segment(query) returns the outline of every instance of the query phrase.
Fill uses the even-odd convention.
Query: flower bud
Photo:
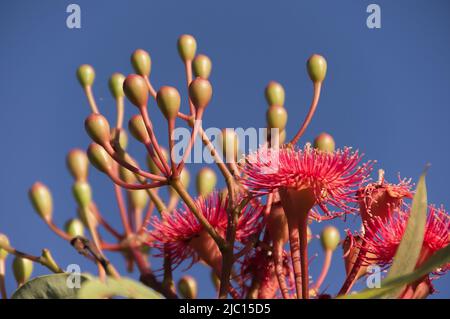
[[[9,240],[7,236],[1,233],[0,234],[0,244],[5,246],[9,246],[10,244]],[[0,261],[6,259],[8,252],[5,250],[1,248],[0,249]]]
[[[189,96],[192,102],[198,111],[199,109],[204,110],[210,101],[212,97],[212,87],[209,81],[205,79],[201,78],[197,78],[193,80],[189,86]]]
[[[126,168],[120,165],[119,168],[119,175],[121,180],[127,183],[134,184],[132,183],[136,183],[137,179],[134,173]]]
[[[82,222],[78,219],[77,218],[73,218],[73,219],[68,220],[65,224],[64,228],[66,233],[69,234],[70,237],[83,236],[84,236],[84,226]]]
[[[97,168],[99,170],[107,174],[112,171],[113,164],[112,159],[110,156],[101,145],[95,143],[91,143],[88,149],[87,153],[89,160],[93,166]]]
[[[196,299],[197,297],[197,283],[195,279],[193,277],[186,275],[181,278],[178,283],[178,290],[181,296],[186,299]]]
[[[213,192],[217,182],[217,178],[216,173],[212,169],[208,167],[203,167],[198,173],[196,180],[196,186],[198,195],[201,196],[206,197]]]
[[[268,105],[271,106],[275,105],[279,106],[283,106],[285,101],[285,92],[283,87],[280,83],[273,81],[271,81],[266,87],[265,91],[265,95]]]
[[[177,117],[180,107],[181,98],[177,89],[173,87],[168,86],[164,86],[160,88],[157,94],[157,103],[161,111],[166,118],[167,119],[174,119]]]
[[[131,117],[128,123],[128,127],[130,132],[133,136],[136,139],[140,142],[144,144],[146,144],[150,143],[150,138],[147,131],[144,121],[141,115],[140,114],[136,114]]]
[[[68,154],[66,160],[67,165],[68,169],[75,180],[87,180],[89,162],[86,154],[83,150],[79,149],[72,149]]]
[[[75,198],[77,202],[80,207],[88,207],[92,200],[92,191],[90,186],[89,183],[82,181],[78,181],[73,184],[72,191]]]
[[[221,145],[222,147],[222,151],[224,155],[226,162],[231,162],[236,160],[239,149],[239,142],[238,137],[234,130],[232,129],[223,129],[221,133],[220,140]]]
[[[129,198],[128,196],[131,206],[133,207],[140,210],[144,209],[148,203],[149,197],[146,190],[129,190],[128,192]]]
[[[104,146],[110,143],[111,138],[110,133],[110,126],[108,121],[103,115],[99,114],[93,113],[86,118],[85,123],[85,128],[88,134],[94,142]]]
[[[114,147],[114,149],[119,150],[126,150],[128,143],[128,138],[127,134],[125,130],[121,128],[113,128],[111,132],[111,143]]]
[[[197,45],[195,38],[191,35],[186,34],[179,36],[178,43],[178,51],[181,58],[184,62],[188,61],[192,61],[194,58],[196,53]]]
[[[311,79],[314,83],[319,83],[324,81],[326,75],[327,67],[327,63],[324,57],[320,55],[316,54],[314,54],[308,59],[307,64],[307,70],[309,75]]]
[[[318,150],[331,153],[334,152],[335,148],[335,142],[332,136],[324,132],[320,134],[315,138],[314,143],[314,148],[318,149]]]
[[[35,182],[32,186],[29,191],[29,196],[33,206],[36,211],[40,217],[47,221],[51,221],[52,217],[53,209],[53,205],[52,196],[48,188],[43,184],[39,182]]]
[[[148,88],[145,80],[142,76],[134,74],[130,74],[132,75],[128,75],[124,81],[123,86],[124,93],[131,102],[133,104],[138,107],[146,107],[148,100]]]
[[[90,65],[86,64],[82,64],[77,70],[77,77],[80,83],[83,88],[91,86],[93,84],[95,77],[95,72],[94,68]]]
[[[149,169],[151,173],[155,174],[159,174],[161,173],[159,169],[154,162],[152,158],[148,155],[147,158],[147,164]],[[167,150],[162,147],[160,147],[161,152],[164,159],[166,162],[168,159],[168,154]],[[158,157],[156,154],[155,155],[158,159]]]
[[[79,206],[77,210],[77,213],[79,218],[83,224],[84,225],[89,228],[90,227],[97,227],[98,223],[96,218],[94,214],[89,207],[86,206],[86,207]]]
[[[19,257],[15,257],[12,264],[14,276],[19,286],[22,285],[29,280],[33,271],[33,262],[28,259],[23,258]]]
[[[151,71],[151,59],[149,54],[147,51],[140,49],[136,49],[131,56],[131,62],[137,74],[141,75],[142,76],[149,76]]]
[[[288,115],[284,107],[276,105],[273,105],[268,108],[266,115],[266,117],[267,123],[269,128],[277,128],[283,131],[286,126]]]
[[[109,88],[113,97],[116,99],[123,97],[124,97],[123,85],[125,78],[124,74],[119,73],[115,73],[110,77],[109,82]]]
[[[333,251],[338,247],[340,240],[340,236],[339,231],[336,227],[332,226],[326,226],[323,230],[320,237],[322,246],[325,251],[329,250]]]
[[[208,79],[210,75],[212,67],[212,63],[209,57],[205,55],[199,54],[194,59],[192,63],[194,74],[196,77],[200,77],[204,79]]]

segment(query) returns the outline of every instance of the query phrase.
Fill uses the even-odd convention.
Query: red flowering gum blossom
[[[162,252],[156,256],[161,257],[165,254],[171,258],[172,266],[174,269],[183,261],[192,258],[192,264],[201,260],[210,266],[219,276],[221,271],[222,256],[217,245],[186,205],[182,209],[176,210],[170,214],[163,215],[163,219],[153,218],[151,225],[153,229],[149,231],[150,239],[150,245],[155,247]],[[199,197],[196,200],[196,204],[204,216],[215,230],[222,236],[225,234],[227,225],[227,214],[226,210],[228,203],[228,198],[222,198],[218,192],[215,192],[207,198]],[[262,216],[263,206],[252,203],[244,207],[240,215],[237,227],[236,236],[236,241],[244,243],[255,233],[261,229],[262,225]]]

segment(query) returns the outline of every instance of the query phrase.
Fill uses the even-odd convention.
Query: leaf
[[[106,282],[103,282],[97,279],[86,282],[81,288],[78,294],[78,299],[100,299],[109,298],[117,296],[133,299],[163,299],[164,297],[160,294],[152,289],[138,282],[128,278],[123,278],[117,279],[111,278],[107,278]]]
[[[16,299],[76,299],[79,288],[71,288],[71,285],[68,285],[68,282],[72,283],[73,274],[61,273],[59,274],[54,274],[37,277],[27,282],[15,291],[11,298]],[[82,284],[90,279],[89,275],[81,274],[80,277],[80,283]]]
[[[394,278],[390,279],[386,278],[381,284],[381,288],[377,288],[367,289],[359,293],[338,297],[341,299],[362,299],[377,298],[381,297],[386,294],[390,294],[394,291],[399,289],[398,288],[415,281],[428,274],[434,271],[440,267],[450,262],[450,244],[448,246],[438,251],[433,255],[420,267],[411,273]]]

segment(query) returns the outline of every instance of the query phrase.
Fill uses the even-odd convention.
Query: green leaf
[[[160,294],[152,289],[138,282],[128,278],[123,278],[117,279],[111,278],[107,278],[106,282],[103,282],[97,279],[87,282],[82,286],[78,294],[78,299],[100,299],[116,297],[124,297],[132,299],[163,299],[164,297]]]
[[[394,278],[390,279],[386,278],[381,284],[381,288],[377,288],[367,289],[359,293],[338,297],[341,299],[360,299],[379,298],[387,294],[392,294],[392,292],[397,290],[405,285],[415,281],[428,274],[434,271],[440,267],[445,265],[450,262],[450,245],[438,251],[433,255],[420,267],[411,273]]]
[[[59,274],[54,274],[37,277],[27,282],[15,291],[11,298],[15,299],[76,299],[79,288],[72,288],[68,283],[73,283],[73,274],[61,273]],[[82,284],[90,279],[89,275],[82,274],[80,277],[80,283]]]

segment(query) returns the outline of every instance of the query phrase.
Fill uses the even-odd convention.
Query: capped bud
[[[331,153],[334,152],[335,148],[335,142],[332,136],[324,132],[320,134],[315,138],[314,143],[314,148],[318,149],[318,150]]]
[[[15,257],[12,264],[14,276],[19,286],[23,285],[23,284],[29,280],[33,271],[33,262],[28,259],[23,258],[19,257]]]
[[[67,165],[68,169],[75,180],[87,180],[89,162],[86,154],[83,150],[79,149],[72,149],[68,154],[66,160]]]
[[[125,78],[124,74],[119,73],[115,73],[110,77],[109,82],[109,88],[114,98],[117,99],[123,97],[124,97],[123,85]]]
[[[193,277],[186,275],[181,278],[178,283],[178,290],[182,297],[186,299],[196,299],[197,297],[197,283],[195,279]]]
[[[5,246],[9,246],[10,244],[9,240],[7,236],[1,233],[0,234],[0,248],[3,244]],[[6,259],[8,252],[5,250],[1,248],[0,249],[0,261]]]
[[[209,57],[205,55],[201,54],[198,54],[194,59],[192,63],[194,74],[196,77],[200,77],[206,79],[208,79],[210,75],[212,67],[212,63]]]
[[[52,219],[53,207],[52,195],[48,188],[43,184],[39,182],[35,182],[32,186],[29,191],[29,196],[33,206],[36,211],[40,217],[47,221],[49,221]]]
[[[188,189],[190,181],[190,175],[188,170],[186,169],[188,168],[185,168],[181,171],[180,176],[180,181],[182,185],[183,185],[185,189]],[[171,186],[169,189],[171,196],[178,196],[178,194]]]
[[[314,54],[308,59],[307,64],[307,70],[309,75],[311,79],[314,83],[319,83],[324,81],[326,75],[327,67],[327,63],[324,57],[320,55],[316,54]]]
[[[239,150],[239,140],[237,135],[233,129],[223,129],[221,133],[220,139],[220,143],[222,147],[222,151],[227,162],[235,161],[237,159],[237,155]]]
[[[87,64],[82,64],[77,70],[77,77],[82,87],[87,87],[92,85],[94,81],[95,77],[95,71],[93,67],[92,66]]]
[[[121,150],[125,150],[127,148],[128,142],[128,137],[126,131],[122,128],[113,128],[111,132],[111,142],[115,149]]]
[[[266,115],[266,117],[267,123],[269,128],[277,128],[283,131],[286,126],[288,115],[284,107],[276,105],[273,105],[268,108]]]
[[[161,111],[166,118],[167,119],[173,119],[177,117],[180,106],[181,99],[178,91],[176,88],[168,86],[164,86],[160,88],[157,94],[157,103]]]
[[[148,155],[147,158],[147,164],[149,169],[151,173],[155,174],[159,174],[161,173],[160,171],[154,162],[152,158]],[[166,149],[162,147],[160,147],[161,152],[164,159],[166,162],[168,159],[168,153]],[[156,157],[158,156],[156,155],[155,155]]]
[[[89,207],[84,207],[80,206],[79,208],[78,206],[77,213],[79,218],[83,224],[84,225],[89,228],[90,227],[97,227],[98,222],[97,221],[96,217]]]
[[[88,182],[82,181],[78,181],[73,184],[72,191],[75,198],[79,206],[84,207],[88,207],[92,200],[92,191],[90,186]]]
[[[196,186],[198,195],[201,196],[206,197],[213,192],[217,182],[217,178],[216,173],[212,169],[208,167],[204,167],[198,172],[196,180]]]
[[[211,270],[210,276],[211,278],[211,280],[213,284],[217,291],[219,289],[220,285],[220,279],[217,275],[214,270]]]
[[[65,224],[64,228],[66,233],[70,235],[69,236],[73,237],[80,236],[84,236],[84,226],[81,220],[77,219],[78,218],[75,218],[68,220]]]
[[[137,179],[134,173],[126,168],[120,165],[119,168],[119,175],[121,180],[127,183],[133,184],[131,183],[136,183]]]
[[[111,138],[110,133],[110,126],[108,121],[103,115],[94,113],[88,116],[85,121],[85,128],[88,134],[93,141],[101,145],[106,145],[110,142]]]
[[[148,100],[148,88],[145,80],[142,76],[135,74],[131,74],[126,77],[123,84],[123,88],[124,92],[127,97],[135,106],[140,107],[146,107]]]
[[[129,190],[128,192],[128,196],[131,206],[135,208],[140,210],[145,208],[148,202],[149,198],[149,197],[146,190]]]
[[[283,106],[285,101],[285,92],[283,87],[280,83],[273,81],[271,81],[266,87],[265,91],[265,95],[268,105],[270,106],[274,105]]]
[[[136,114],[131,117],[128,123],[128,127],[130,132],[133,136],[136,139],[140,142],[146,144],[150,142],[150,138],[147,131],[144,121],[141,115],[140,114]]]
[[[205,79],[199,77],[192,81],[189,87],[189,96],[192,102],[197,109],[204,109],[209,103],[212,97],[212,87],[209,81]]]
[[[87,153],[89,160],[93,166],[97,168],[99,170],[107,174],[112,171],[113,164],[112,159],[110,156],[101,145],[95,143],[91,143],[88,149]]]
[[[196,53],[197,45],[195,38],[191,35],[185,34],[179,37],[178,42],[178,51],[180,56],[183,61],[192,61],[194,58]]]
[[[320,237],[322,246],[325,251],[329,250],[333,251],[338,247],[340,240],[340,236],[339,231],[336,227],[332,226],[326,226],[323,230]]]
[[[141,75],[142,76],[149,76],[151,71],[151,59],[149,54],[147,51],[140,49],[136,49],[131,56],[131,62],[137,74]]]

